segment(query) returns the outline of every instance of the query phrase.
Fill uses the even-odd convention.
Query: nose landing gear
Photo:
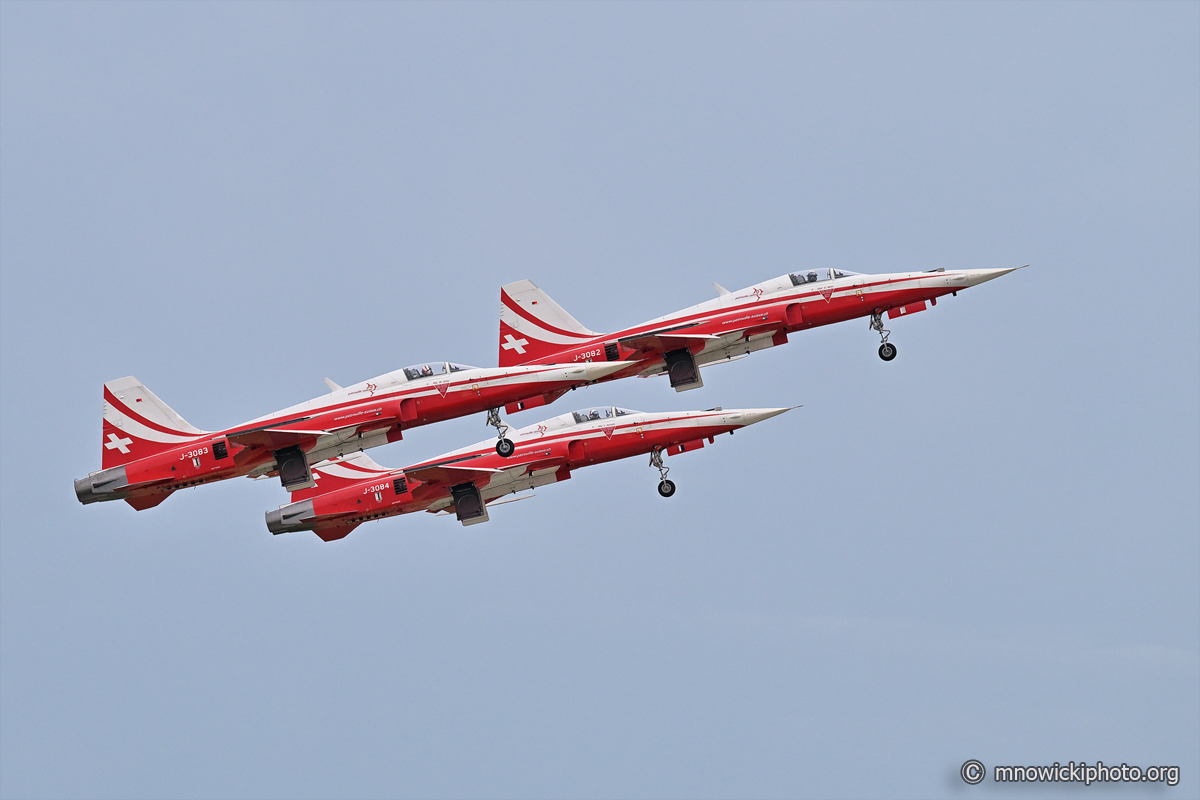
[[[880,334],[881,338],[881,344],[878,350],[879,357],[886,362],[889,362],[895,358],[898,352],[896,346],[888,342],[888,338],[890,334],[889,330],[884,329],[881,312],[878,310],[872,313],[869,327]]]
[[[510,427],[502,421],[499,414],[499,408],[489,408],[486,424],[496,428],[498,437],[498,441],[495,449],[498,455],[504,458],[509,458],[515,451],[515,444],[505,436]]]
[[[658,485],[658,493],[664,498],[672,496],[676,490],[676,485],[666,477],[670,469],[664,465],[662,455],[662,450],[656,448],[650,452],[650,466],[658,469],[660,474],[660,482]]]

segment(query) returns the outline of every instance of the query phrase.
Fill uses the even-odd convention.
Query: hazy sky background
[[[1197,797],[1200,777],[1200,4],[158,4],[0,3],[0,794],[4,797],[998,797],[997,785],[965,786],[959,764],[1047,764],[1072,760],[1182,766],[1183,783],[1162,796]],[[835,266],[865,272],[1029,264],[1027,268],[890,325],[900,357],[885,365],[864,320],[795,335],[789,345],[706,371],[703,390],[675,395],[661,378],[593,387],[512,419],[522,425],[580,406],[612,403],[645,410],[805,404],[701,452],[669,460],[679,493],[664,501],[643,459],[590,468],[471,529],[429,514],[368,524],[340,543],[267,533],[262,513],[287,500],[276,482],[238,480],[179,493],[154,510],[77,503],[70,481],[100,467],[101,383],[132,373],[196,426],[218,429],[324,393],[323,375],[345,385],[427,358],[495,366],[500,284],[530,277],[589,328],[611,331],[709,298],[712,280],[734,289],[798,268]],[[396,467],[488,437],[482,415],[418,430],[371,456]],[[1147,796],[1146,787],[1092,788],[1096,796]]]

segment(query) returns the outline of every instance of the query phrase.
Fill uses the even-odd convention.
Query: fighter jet
[[[629,361],[635,364],[608,376],[604,380],[666,373],[677,392],[702,387],[700,366],[733,361],[759,350],[787,343],[789,333],[861,317],[869,317],[869,327],[880,335],[879,358],[890,362],[898,351],[883,324],[883,314],[893,319],[922,311],[942,297],[1005,275],[1019,268],[916,272],[871,275],[826,268],[790,273],[733,293],[714,283],[718,298],[614,333],[604,334],[587,329],[528,279],[508,284],[501,288],[499,359],[500,366]],[[509,413],[536,406],[537,400],[507,405]]]
[[[241,476],[262,477],[277,473],[285,489],[296,490],[314,485],[310,464],[402,439],[402,430],[488,410],[488,424],[497,428],[496,450],[503,457],[515,449],[498,411],[502,405],[536,397],[540,404],[550,402],[569,390],[595,381],[629,365],[617,363],[481,368],[446,362],[430,362],[384,374],[344,389],[326,378],[331,393],[219,432],[204,431],[192,426],[132,376],[105,383],[101,470],[74,482],[81,504],[123,499],[138,511],[156,506],[178,489]]]
[[[364,521],[420,511],[453,513],[464,526],[489,521],[488,506],[529,498],[514,493],[569,479],[574,469],[649,453],[651,466],[659,471],[658,493],[669,498],[677,492],[674,482],[668,479],[662,456],[694,451],[714,442],[715,437],[781,414],[789,408],[743,409],[656,413],[646,413],[615,407],[596,407],[568,413],[518,430],[515,453],[507,459],[498,456],[487,440],[403,469],[387,469],[361,453],[322,462],[312,469],[315,486],[292,492],[292,502],[266,514],[267,528],[274,534],[312,530],[324,541],[342,539]]]

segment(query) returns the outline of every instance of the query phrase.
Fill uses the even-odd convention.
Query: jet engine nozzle
[[[310,526],[306,523],[315,516],[313,499],[306,500],[282,506],[278,509],[266,512],[265,518],[268,529],[272,534],[277,534],[309,530]]]
[[[77,497],[82,504],[88,504],[108,500],[119,499],[118,491],[129,485],[125,466],[118,466],[96,472],[84,478],[74,480],[74,486]]]

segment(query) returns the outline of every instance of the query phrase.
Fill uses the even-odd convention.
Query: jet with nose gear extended
[[[700,366],[737,360],[754,351],[786,343],[790,333],[865,316],[881,338],[878,354],[886,362],[895,358],[897,350],[883,324],[883,314],[893,319],[922,311],[942,297],[1005,275],[1017,268],[945,270],[870,275],[835,269],[817,269],[790,273],[732,293],[714,283],[718,298],[614,333],[602,334],[586,328],[528,279],[505,285],[501,290],[499,365],[511,365],[619,361],[634,362],[603,380],[666,373],[677,392],[702,387]],[[509,413],[533,406],[535,402],[509,404]]]
[[[659,471],[658,493],[664,497],[675,495],[676,485],[668,479],[663,457],[700,449],[721,435],[778,415],[789,408],[743,409],[645,413],[614,407],[597,407],[565,414],[521,429],[514,435],[515,453],[505,460],[486,442],[457,450],[403,469],[386,469],[361,453],[316,464],[313,469],[316,486],[292,493],[292,502],[266,514],[267,528],[274,534],[312,530],[326,542],[343,538],[365,521],[420,511],[454,513],[463,526],[489,521],[488,507],[531,496],[504,496],[569,479],[575,469],[634,456],[650,455],[650,466]]]
[[[483,369],[446,362],[431,362],[391,372],[344,389],[326,378],[331,393],[229,429],[213,432],[193,427],[132,376],[105,383],[102,437],[102,469],[74,482],[77,496],[82,504],[123,499],[138,511],[158,505],[177,489],[241,476],[260,477],[277,474],[283,487],[291,491],[314,485],[310,464],[402,439],[402,430],[485,411],[497,430],[496,452],[503,456],[514,450],[497,409],[516,401],[550,402],[573,388],[592,383],[625,367],[621,364],[535,365]]]

